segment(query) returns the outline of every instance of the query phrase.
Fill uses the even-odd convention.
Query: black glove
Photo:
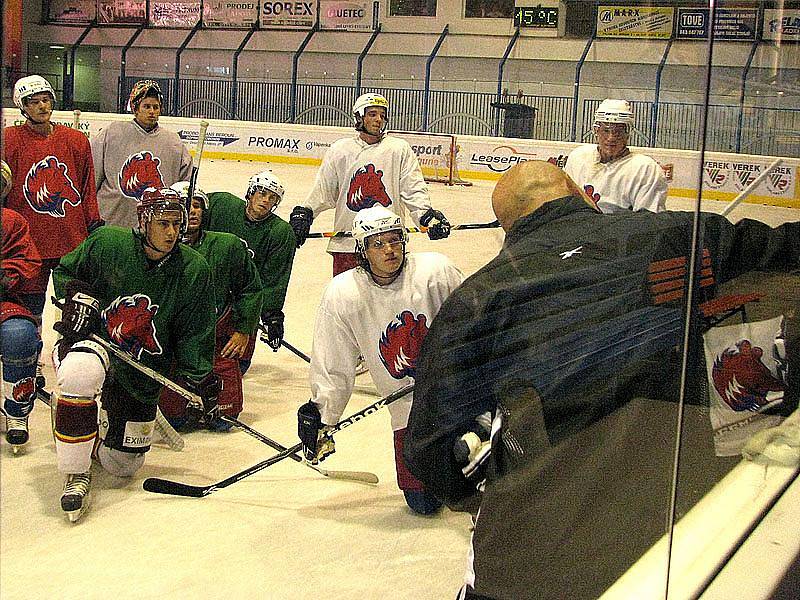
[[[219,394],[223,387],[221,378],[216,373],[209,373],[200,383],[192,384],[186,386],[191,391],[200,396],[202,403],[201,407],[191,403],[187,407],[187,411],[192,419],[203,422],[210,427],[219,416],[218,399]]]
[[[441,211],[429,208],[420,219],[420,225],[428,228],[427,232],[429,239],[434,240],[442,239],[448,237],[450,233],[451,225]]]
[[[303,245],[309,233],[313,218],[313,211],[307,207],[299,206],[295,206],[291,212],[289,222],[294,232],[296,240],[296,247],[299,248]]]
[[[298,408],[298,432],[302,445],[302,451],[305,458],[312,464],[316,464],[335,452],[335,444],[331,433],[332,427],[323,424],[318,407],[310,401]]]
[[[284,336],[284,313],[280,310],[272,310],[264,313],[261,317],[262,324],[267,331],[262,330],[260,337],[261,341],[267,343],[274,351],[278,351]]]
[[[61,320],[54,324],[54,329],[71,343],[86,339],[93,333],[97,333],[100,325],[99,302],[95,297],[95,293],[87,283],[79,280],[70,280],[65,287],[65,299],[61,315]]]

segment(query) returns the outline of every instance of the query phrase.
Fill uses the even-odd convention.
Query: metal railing
[[[173,79],[158,79],[165,96],[165,106],[178,106],[178,116],[244,120],[281,123],[290,122],[293,111],[296,123],[332,126],[350,126],[352,122],[349,110],[357,95],[353,85],[297,84],[295,91],[296,106],[292,107],[292,86],[289,82],[239,81],[235,115],[233,114],[232,81],[214,78],[182,78],[176,92]],[[432,132],[485,136],[491,136],[498,111],[490,105],[497,100],[496,93],[430,90],[427,97],[423,89],[374,87],[364,86],[362,92],[378,92],[386,96],[391,105],[390,122],[393,129],[415,131],[423,129],[423,107],[427,99],[428,130]],[[707,150],[735,153],[737,136],[741,136],[741,153],[800,157],[800,110],[746,106],[715,104],[708,107],[708,129]],[[697,127],[704,107],[700,104],[660,102],[653,122],[654,102],[634,101],[635,122],[630,143],[639,146],[697,150],[700,146],[702,132]],[[570,140],[574,98],[562,96],[523,95],[513,98],[537,110],[530,129],[534,139],[558,141]],[[576,112],[578,140],[592,141],[592,117],[601,99],[584,99]],[[120,86],[123,106],[136,78],[126,77]]]

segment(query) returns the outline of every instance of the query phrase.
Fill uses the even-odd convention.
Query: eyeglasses
[[[401,244],[402,244],[406,241],[401,237],[397,238],[384,240],[380,239],[368,240],[365,247],[380,250],[386,247],[394,248]]]
[[[598,133],[602,133],[606,135],[616,135],[620,136],[627,135],[628,131],[628,126],[625,124],[604,124],[600,125],[596,125],[595,129]]]

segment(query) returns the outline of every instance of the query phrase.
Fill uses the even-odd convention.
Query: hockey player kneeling
[[[214,342],[214,297],[209,266],[196,251],[177,243],[187,224],[187,214],[178,194],[170,189],[148,189],[138,202],[138,230],[106,226],[95,231],[79,246],[63,258],[54,272],[55,293],[64,300],[61,319],[54,327],[62,337],[54,348],[58,387],[55,414],[55,433],[58,470],[67,476],[60,505],[73,522],[87,509],[93,457],[107,472],[120,477],[132,477],[142,465],[150,446],[161,384],[142,376],[137,369],[111,356],[91,338],[96,335],[130,353],[133,358],[150,368],[166,374],[172,364],[174,376],[203,399],[203,417],[209,421],[216,417],[218,379],[211,373]]]
[[[298,410],[298,429],[306,459],[315,464],[334,452],[334,443],[330,429],[339,421],[352,392],[358,358],[362,355],[380,395],[386,396],[414,382],[417,355],[430,323],[447,297],[462,282],[462,275],[447,257],[438,253],[406,253],[407,236],[400,217],[383,206],[374,206],[359,211],[353,221],[352,229],[359,257],[359,267],[336,275],[326,288],[317,314],[310,374],[312,398]],[[389,405],[394,438],[397,481],[409,507],[417,513],[427,515],[438,511],[442,505],[408,470],[403,459],[403,443],[412,400],[410,395]]]

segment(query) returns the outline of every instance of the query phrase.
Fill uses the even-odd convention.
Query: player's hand
[[[79,280],[72,280],[65,285],[65,299],[60,320],[54,324],[54,329],[72,343],[86,339],[92,334],[98,332],[100,323],[99,303],[92,288],[86,283]]]
[[[302,445],[302,451],[305,458],[313,464],[317,464],[335,451],[335,445],[332,435],[332,427],[322,423],[318,407],[310,401],[298,408],[298,432]]]
[[[229,340],[220,352],[221,356],[225,358],[240,358],[243,356],[249,341],[249,335],[241,332],[234,332],[231,336]]]
[[[221,378],[216,373],[209,373],[199,384],[189,385],[200,398],[203,405],[199,406],[190,403],[187,408],[190,413],[194,413],[195,418],[209,426],[219,417],[218,397],[223,387]]]
[[[420,219],[420,225],[428,228],[427,232],[429,239],[434,240],[442,239],[448,237],[451,229],[451,225],[442,212],[430,207]]]
[[[261,318],[263,328],[259,338],[277,352],[280,348],[284,335],[284,315],[282,311],[278,310],[272,310],[264,313]]]
[[[304,244],[309,233],[313,218],[313,211],[309,208],[301,206],[295,206],[291,212],[289,222],[294,232],[296,240],[296,247],[299,248]]]
[[[456,464],[460,467],[466,479],[478,485],[485,477],[484,472],[484,465],[491,452],[491,436],[492,420],[490,412],[485,412],[477,417],[469,430],[462,435],[453,444],[453,454]]]

